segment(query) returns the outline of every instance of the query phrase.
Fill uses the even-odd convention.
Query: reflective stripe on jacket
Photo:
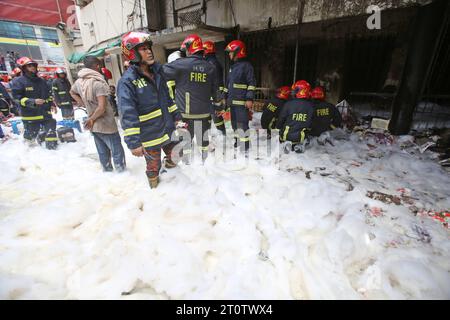
[[[11,86],[12,94],[14,99],[20,108],[20,113],[22,117],[22,120],[29,121],[37,121],[52,118],[51,107],[53,98],[51,96],[49,87],[46,81],[38,76],[34,77],[26,75],[23,75],[14,79]],[[45,103],[39,106],[35,104],[35,99],[43,99]]]
[[[164,73],[170,92],[182,114],[183,118],[190,119],[202,119],[211,117],[211,100],[217,101],[217,95],[218,87],[215,67],[201,56],[202,55],[194,55],[176,60],[163,66]]]
[[[155,63],[151,69],[155,79],[150,79],[141,73],[138,67],[135,65],[130,66],[118,82],[117,95],[118,107],[121,123],[124,130],[124,139],[129,149],[135,149],[142,146],[148,149],[156,149],[170,142],[171,135],[175,128],[175,121],[180,120],[181,116],[179,111],[171,98],[170,98],[166,82],[161,73],[161,65]]]

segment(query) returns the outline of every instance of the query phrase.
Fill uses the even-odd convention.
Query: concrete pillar
[[[76,51],[75,49],[72,41],[68,39],[68,35],[64,32],[57,28],[57,34],[63,49],[64,58],[64,62],[66,67],[67,73],[67,77],[70,82],[73,83],[73,79],[70,70],[70,64],[67,59],[70,55]]]
[[[419,7],[413,29],[410,35],[410,45],[407,56],[399,89],[393,103],[392,115],[390,123],[389,129],[394,135],[408,134],[411,128],[414,112],[421,96],[422,90],[425,83],[428,69],[432,61],[436,44],[444,18],[448,4],[448,0],[438,0],[428,5],[420,8]]]

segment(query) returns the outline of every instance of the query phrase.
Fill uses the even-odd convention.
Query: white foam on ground
[[[77,144],[60,144],[57,151],[48,151],[40,147],[28,148],[17,135],[0,146],[2,175],[0,182],[0,299],[34,299],[51,298],[74,299],[408,299],[450,299],[450,250],[449,231],[433,219],[417,217],[404,206],[389,205],[367,198],[365,192],[375,190],[398,195],[397,188],[409,188],[418,207],[439,210],[450,209],[449,175],[425,155],[410,154],[396,146],[380,146],[372,152],[355,134],[348,140],[336,141],[336,147],[315,145],[302,155],[290,154],[280,162],[272,160],[250,160],[247,166],[233,161],[215,163],[211,156],[203,167],[197,162],[190,166],[183,165],[162,175],[162,182],[156,190],[150,190],[145,175],[145,161],[126,152],[128,170],[124,173],[102,173],[92,137],[88,133],[76,134]],[[419,225],[432,237],[427,244],[413,231]],[[372,217],[365,206],[381,208],[384,212],[381,217]],[[354,186],[354,191],[346,191],[349,182]],[[332,176],[320,176],[321,171]],[[308,180],[306,171],[312,171]]]

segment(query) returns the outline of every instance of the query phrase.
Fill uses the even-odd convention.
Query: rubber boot
[[[164,164],[165,168],[170,169],[175,168],[177,166],[172,160],[167,157],[165,157],[164,160]]]
[[[159,176],[155,176],[157,177],[148,177],[149,184],[151,189],[156,189],[159,184]]]
[[[58,141],[57,135],[55,131],[51,130],[49,130],[46,135],[45,138],[45,145],[48,150],[55,150],[57,149]]]

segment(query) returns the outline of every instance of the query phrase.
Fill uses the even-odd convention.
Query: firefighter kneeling
[[[45,80],[37,76],[37,69],[38,63],[27,57],[22,57],[16,61],[22,71],[23,75],[15,79],[12,83],[12,96],[20,107],[20,112],[24,126],[24,138],[31,146],[41,130],[41,136],[45,135],[44,140],[48,149],[56,149],[57,141],[55,132],[56,130],[56,121],[53,119],[51,111],[52,98],[50,95],[50,88]]]
[[[269,140],[271,137],[271,131],[276,129],[277,120],[280,113],[284,105],[290,98],[291,92],[291,88],[288,86],[284,86],[277,89],[275,98],[271,99],[265,103],[262,114],[261,119],[261,125],[263,129],[267,130],[267,135]]]
[[[317,137],[317,142],[322,145],[327,142],[333,144],[329,131],[337,128],[342,126],[342,118],[338,109],[332,104],[325,101],[325,90],[321,87],[317,87],[312,90],[311,96],[312,100],[315,104],[314,116],[311,131],[311,135]]]
[[[280,131],[280,141],[286,144],[284,149],[286,153],[293,151],[300,153],[304,152],[309,140],[308,135],[311,128],[313,117],[314,107],[314,103],[309,100],[310,96],[311,87],[309,83],[303,80],[295,82],[292,89],[294,97],[291,101],[286,102],[282,109],[277,123],[277,127]]]

